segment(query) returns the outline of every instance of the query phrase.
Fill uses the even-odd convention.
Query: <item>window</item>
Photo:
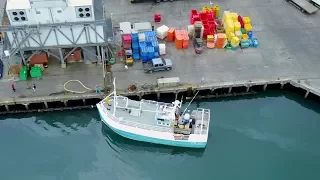
[[[36,14],[41,14],[41,12],[40,11],[36,11]]]
[[[57,10],[57,13],[62,13],[62,10]]]

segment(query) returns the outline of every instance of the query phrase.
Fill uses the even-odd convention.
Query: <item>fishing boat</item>
[[[111,129],[116,133],[122,136],[133,140],[158,144],[173,146],[193,148],[205,148],[207,143],[209,130],[210,116],[210,109],[198,108],[191,111],[187,109],[197,95],[197,92],[186,108],[182,112],[181,109],[182,101],[176,100],[174,102],[170,103],[159,102],[150,100],[141,100],[139,101],[131,100],[126,97],[117,94],[115,80],[115,78],[113,83],[114,89],[107,97],[97,104],[97,107],[102,121]]]

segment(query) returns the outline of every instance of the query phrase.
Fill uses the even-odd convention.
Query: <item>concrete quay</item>
[[[136,99],[140,99],[144,98],[149,99],[155,99],[159,100],[163,96],[167,98],[176,98],[180,99],[183,95],[184,99],[189,99],[199,91],[197,99],[208,98],[214,98],[232,96],[254,94],[258,92],[265,91],[270,87],[272,89],[284,89],[285,87],[290,85],[290,89],[300,89],[304,90],[304,98],[307,98],[311,94],[315,97],[320,97],[320,80],[294,80],[284,79],[282,80],[279,79],[275,80],[265,80],[246,82],[237,82],[209,84],[201,84],[195,85],[187,84],[175,87],[161,88],[153,87],[149,89],[139,89],[133,92],[120,90],[116,93]],[[12,98],[5,101],[0,101],[0,114],[31,112],[39,112],[69,110],[87,108],[94,108],[96,103],[103,99],[109,92],[103,93],[95,93],[75,94],[61,95],[37,97]]]
[[[259,39],[260,47],[234,51],[204,49],[203,54],[197,55],[191,47],[187,50],[176,50],[173,43],[166,43],[167,57],[173,59],[174,67],[170,72],[156,72],[152,74],[143,73],[141,62],[137,62],[130,68],[125,70],[123,62],[118,61],[112,68],[113,75],[116,79],[117,88],[121,94],[138,98],[148,98],[148,94],[162,97],[169,93],[176,95],[192,96],[195,91],[200,90],[199,96],[212,95],[232,95],[272,88],[278,88],[292,86],[304,89],[303,96],[312,97],[320,94],[320,66],[318,49],[320,45],[319,41],[320,13],[309,15],[302,14],[298,9],[284,1],[272,0],[268,1],[258,0],[245,0],[240,3],[236,0],[220,1],[211,1],[220,6],[222,12],[226,10],[233,11],[251,18],[254,36]],[[15,104],[20,104],[18,108],[24,112],[28,110],[24,104],[28,104],[29,111],[36,109],[45,108],[45,101],[49,102],[48,107],[65,107],[64,101],[70,99],[69,104],[78,104],[83,106],[83,98],[89,106],[103,97],[92,92],[81,94],[71,94],[65,91],[63,86],[66,81],[73,79],[79,80],[88,87],[94,89],[95,85],[103,86],[102,65],[86,65],[82,63],[68,64],[66,69],[61,69],[59,61],[49,60],[49,68],[45,70],[43,79],[24,82],[6,76],[0,82],[0,111],[4,113],[11,112],[17,112],[14,108]],[[123,21],[138,22],[153,21],[153,14],[158,13],[162,14],[163,20],[158,26],[163,24],[180,29],[186,29],[189,19],[189,13],[191,9],[200,9],[205,5],[210,5],[209,1],[200,0],[194,1],[189,0],[170,2],[165,2],[158,4],[150,2],[132,4],[127,0],[105,0],[106,15],[112,18],[114,26]],[[164,89],[156,88],[157,77],[180,77],[181,86]],[[127,89],[130,84],[135,84],[140,87],[144,84],[154,88],[141,88],[134,92],[129,92]],[[82,87],[75,83],[70,83],[67,88],[71,89],[80,90]],[[32,93],[31,87],[34,82],[37,86],[37,93]],[[13,81],[17,90],[14,94],[10,87]],[[8,112],[5,104],[10,108]],[[92,98],[96,100],[90,102]],[[41,99],[46,100],[41,103]]]

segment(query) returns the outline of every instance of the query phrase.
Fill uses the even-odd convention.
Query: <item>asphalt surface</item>
[[[156,72],[152,74],[147,74],[142,71],[142,66],[140,62],[135,63],[133,67],[125,68],[123,64],[116,64],[112,68],[115,77],[117,77],[117,85],[119,89],[126,89],[129,84],[135,83],[144,84],[155,84],[158,77],[180,77],[181,83],[198,84],[203,78],[205,83],[230,82],[256,80],[269,80],[289,78],[292,79],[320,79],[319,73],[320,65],[319,53],[320,37],[319,33],[320,21],[320,11],[312,15],[308,15],[304,14],[292,5],[285,1],[273,0],[244,0],[240,2],[236,0],[220,0],[211,2],[217,4],[221,7],[221,13],[225,10],[236,12],[243,16],[249,16],[252,22],[254,37],[257,37],[259,41],[259,47],[242,50],[232,51],[213,49],[214,50],[205,49],[201,55],[196,55],[190,44],[188,50],[176,50],[173,43],[167,43],[167,57],[173,60],[173,69],[168,72]],[[132,4],[127,0],[109,0],[105,2],[106,15],[112,18],[114,26],[123,21],[138,22],[153,21],[153,16],[156,12],[162,14],[162,21],[160,25],[164,24],[177,29],[186,29],[189,22],[189,14],[191,9],[196,9],[200,10],[203,5],[210,5],[210,1],[197,0],[193,0],[170,2],[165,2],[158,4],[152,2],[148,2],[137,4]],[[80,64],[81,68],[68,69],[64,70],[55,70],[55,76],[46,76],[41,80],[37,81],[39,93],[39,95],[47,95],[59,92],[63,92],[63,83],[71,79],[78,79],[84,82],[85,85],[93,87],[97,84],[101,84],[102,73],[101,68],[97,67],[86,68]],[[27,93],[22,90],[14,94],[10,90],[10,82],[4,80],[0,85],[0,91],[1,97],[24,96],[29,96],[33,94]],[[26,88],[25,82],[14,82],[22,89]],[[77,84],[69,88],[80,88]]]

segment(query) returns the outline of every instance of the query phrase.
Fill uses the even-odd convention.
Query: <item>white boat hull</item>
[[[206,135],[201,135],[191,134],[188,139],[189,140],[178,140],[174,137],[174,133],[166,132],[159,132],[132,127],[121,124],[115,121],[104,112],[102,108],[104,108],[98,104],[97,103],[98,110],[102,121],[111,129],[116,133],[126,138],[138,141],[146,142],[171,146],[183,147],[194,148],[205,148],[207,143],[207,140],[208,136]]]

